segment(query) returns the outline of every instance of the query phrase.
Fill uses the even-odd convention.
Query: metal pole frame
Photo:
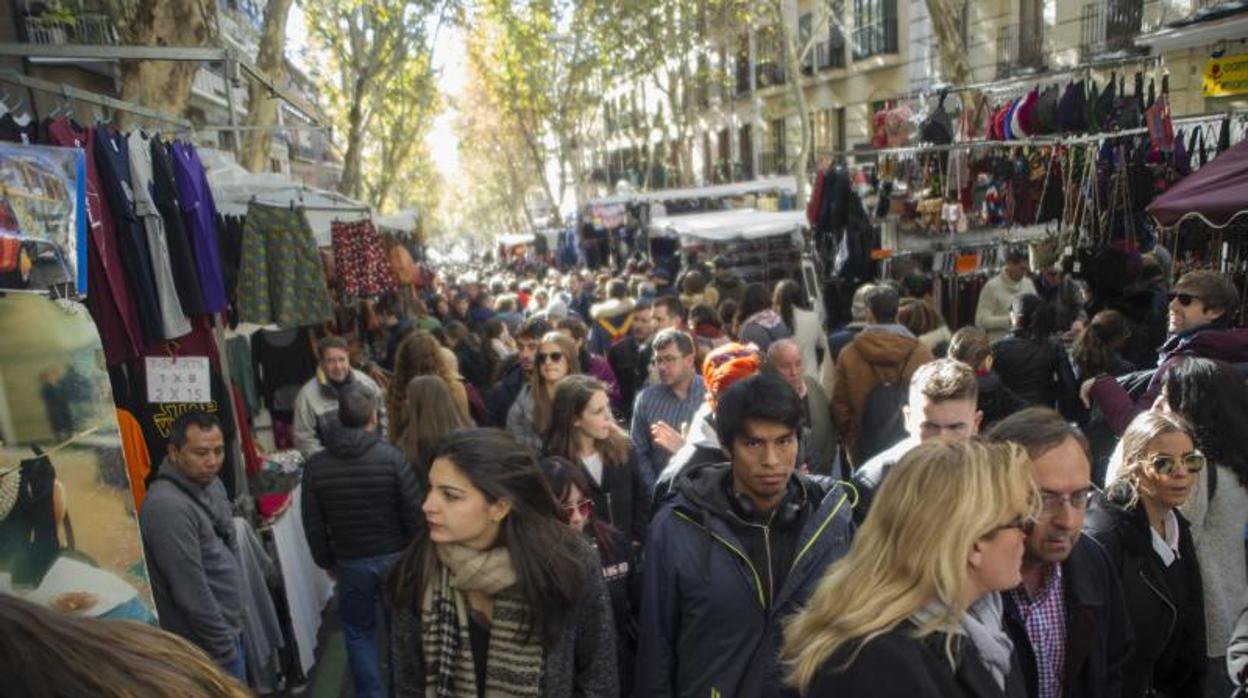
[[[189,120],[166,113],[107,96],[85,90],[65,84],[60,84],[21,74],[11,70],[0,70],[0,81],[6,82],[48,93],[61,95],[66,98],[94,104],[116,110],[131,113],[137,116],[169,123],[188,130],[194,130],[193,124]]]

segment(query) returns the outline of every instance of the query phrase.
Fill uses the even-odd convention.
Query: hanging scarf
[[[540,643],[525,638],[521,632],[527,608],[524,603],[507,590],[514,590],[516,575],[508,551],[502,547],[484,552],[456,544],[435,546],[438,562],[422,599],[422,648],[426,663],[426,696],[430,698],[475,698],[478,694],[469,630],[467,592],[478,592],[493,598],[493,616],[489,631],[489,642],[485,676],[485,697],[540,696],[543,667],[543,651]]]

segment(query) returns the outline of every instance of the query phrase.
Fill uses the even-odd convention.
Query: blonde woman
[[[1203,696],[1206,670],[1206,635],[1201,574],[1189,524],[1179,511],[1190,495],[1198,473],[1206,467],[1206,457],[1195,448],[1189,424],[1176,414],[1153,410],[1136,416],[1124,432],[1117,462],[1109,464],[1114,475],[1103,498],[1092,504],[1084,530],[1104,547],[1119,574],[1136,641],[1123,671],[1123,698],[1147,696]]]
[[[1027,696],[1022,677],[1012,662],[1012,646],[1001,625],[1001,601],[997,592],[1018,586],[1026,531],[1030,529],[1038,504],[1025,451],[1013,444],[927,442],[905,454],[881,489],[848,554],[829,569],[804,610],[793,618],[787,627],[782,657],[789,669],[788,680],[805,696],[846,698]]]

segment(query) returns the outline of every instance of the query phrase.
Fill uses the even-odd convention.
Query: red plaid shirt
[[[1067,630],[1066,623],[1066,609],[1061,564],[1053,565],[1035,599],[1029,598],[1023,585],[1008,592],[1019,610],[1035,657],[1038,677],[1039,698],[1059,698],[1062,694],[1062,684]]]

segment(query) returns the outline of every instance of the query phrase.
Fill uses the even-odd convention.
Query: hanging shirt
[[[65,119],[56,119],[47,125],[48,142],[56,146],[82,148],[86,154],[88,231],[91,243],[88,247],[87,306],[97,325],[107,364],[114,365],[138,356],[144,344],[139,320],[125,277],[125,270],[121,262],[111,213],[102,194],[98,171],[93,157],[95,132],[91,128],[79,129]]]
[[[153,279],[160,307],[162,339],[171,339],[187,334],[191,329],[189,320],[184,312],[178,295],[164,223],[152,195],[153,175],[151,149],[151,142],[137,131],[130,134],[126,142],[130,160],[131,190],[133,194],[135,213],[142,220],[153,273]]]
[[[227,304],[220,256],[219,235],[216,227],[217,213],[214,200],[208,184],[203,166],[193,146],[179,141],[173,143],[171,150],[173,155],[174,169],[183,216],[194,247],[195,259],[206,312],[215,313],[224,311]]]
[[[191,242],[183,217],[174,170],[173,153],[168,145],[155,136],[151,140],[152,178],[151,190],[153,199],[163,221],[173,276],[183,312],[187,316],[208,312],[200,286],[199,277]]]

